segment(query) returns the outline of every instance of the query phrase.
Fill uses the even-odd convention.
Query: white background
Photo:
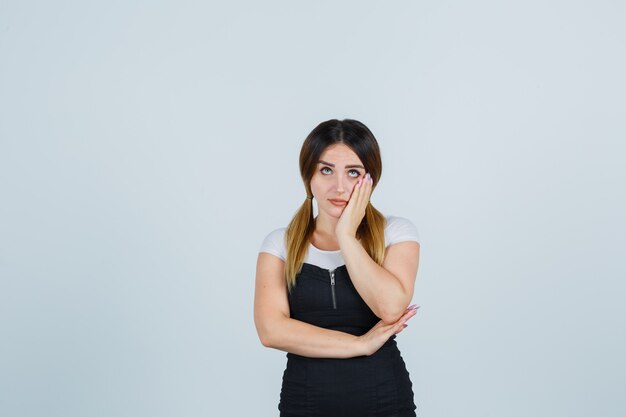
[[[626,379],[625,222],[626,8],[622,1],[323,1],[207,2],[161,1],[51,2],[5,1],[0,4],[0,416],[276,416],[285,352],[262,347],[252,321],[256,254],[267,232],[286,225],[306,195],[298,170],[298,154],[304,138],[319,122],[332,118],[356,118],[369,126],[382,146],[383,177],[371,200],[381,212],[406,217],[416,223],[423,242],[414,300],[422,308],[397,340],[412,378],[419,417],[551,417],[624,416]]]

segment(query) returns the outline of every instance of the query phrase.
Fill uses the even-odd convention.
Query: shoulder
[[[386,217],[385,238],[386,246],[403,241],[413,241],[420,242],[419,232],[415,224],[407,218],[399,216],[390,215]]]
[[[259,252],[266,252],[274,255],[278,257],[284,261],[286,257],[286,251],[284,239],[284,235],[287,227],[281,227],[273,230],[265,236],[261,245]]]

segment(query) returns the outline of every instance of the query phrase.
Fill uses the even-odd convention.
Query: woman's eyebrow
[[[361,165],[346,165],[345,169],[346,168],[359,168],[363,169],[365,168]],[[319,160],[318,163],[320,163],[333,167],[335,167],[335,165],[324,161],[323,160]]]

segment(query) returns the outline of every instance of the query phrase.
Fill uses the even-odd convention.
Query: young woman
[[[408,306],[412,298],[418,266],[420,246],[417,229],[409,219],[396,216],[383,216],[368,200],[381,176],[382,166],[378,143],[370,130],[359,121],[333,119],[319,124],[306,138],[300,152],[300,172],[308,196],[287,227],[273,230],[263,241],[257,260],[254,317],[259,338],[264,346],[288,352],[278,407],[282,416],[332,417],[337,416],[371,416],[400,417],[416,415],[412,383],[394,338],[408,325],[404,323],[415,314],[418,306]],[[317,201],[318,215],[313,217],[313,198]]]

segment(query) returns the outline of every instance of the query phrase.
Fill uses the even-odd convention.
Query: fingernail
[[[411,309],[415,307],[416,306],[418,305],[416,304],[412,304],[414,305],[410,305],[407,309]]]
[[[402,324],[403,323],[407,321],[411,318],[416,315],[416,311],[414,310],[412,310],[403,317],[406,317],[402,320]]]

